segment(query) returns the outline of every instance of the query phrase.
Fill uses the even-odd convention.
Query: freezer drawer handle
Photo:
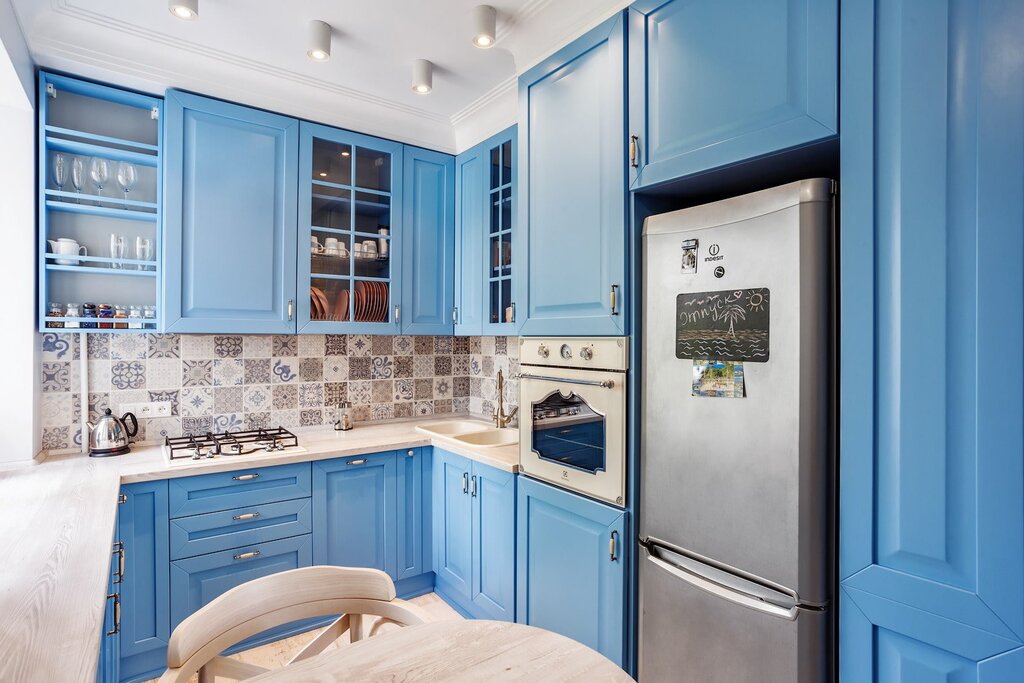
[[[617,552],[618,530],[613,530],[610,535],[609,544],[609,549],[610,561],[614,562],[618,560]]]
[[[796,606],[788,609],[724,587],[714,582],[694,574],[653,554],[650,549],[644,546],[647,555],[647,559],[662,569],[696,587],[718,597],[728,600],[739,605],[777,617],[793,621],[799,613]]]
[[[525,373],[521,373],[518,378],[525,379],[530,379],[579,385],[596,386],[609,389],[615,386],[614,381],[610,380],[604,380],[600,381],[594,380],[582,380],[536,375]]]

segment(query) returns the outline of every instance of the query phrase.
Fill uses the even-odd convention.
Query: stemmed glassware
[[[117,168],[116,178],[119,186],[124,193],[125,203],[127,206],[128,194],[135,186],[138,179],[137,170],[134,164],[126,161],[119,161]]]
[[[153,240],[139,236],[136,239],[136,258],[141,261],[151,261],[153,258]],[[136,266],[136,270],[146,270],[148,265],[141,263]]]
[[[84,184],[84,178],[85,174],[84,167],[84,163],[81,158],[76,156],[73,159],[71,167],[71,180],[77,194],[80,194]],[[76,202],[81,203],[81,199],[79,195]]]
[[[110,239],[110,255],[113,260],[111,264],[111,268],[116,269],[120,269],[123,267],[120,261],[125,258],[126,241],[124,235],[111,234]]]
[[[109,179],[109,165],[108,160],[98,157],[93,157],[90,161],[90,165],[89,170],[90,178],[97,189],[97,195],[102,195],[103,188],[107,183]]]
[[[68,173],[68,169],[66,157],[62,154],[57,154],[54,156],[52,169],[53,175],[53,179],[58,191],[62,191],[67,179]]]

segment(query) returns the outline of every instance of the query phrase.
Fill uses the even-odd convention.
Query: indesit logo
[[[720,248],[718,244],[712,244],[709,250],[711,255],[714,256],[719,254],[720,250]]]
[[[723,260],[724,256],[720,254],[720,246],[716,243],[711,245],[708,250],[709,255],[704,258],[704,262],[713,262]]]

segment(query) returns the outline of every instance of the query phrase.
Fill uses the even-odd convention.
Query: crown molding
[[[529,0],[505,21],[500,23],[496,30],[495,41],[495,45],[498,45],[502,40],[515,32],[516,28],[521,26],[529,21],[533,16],[538,14],[554,1],[552,0]]]
[[[514,75],[506,79],[460,110],[453,114],[450,118],[450,122],[452,126],[457,126],[467,118],[475,114],[506,94],[510,90],[515,88],[517,84],[517,77]]]

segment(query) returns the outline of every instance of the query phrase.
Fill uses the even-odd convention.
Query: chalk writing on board
[[[676,357],[683,359],[706,359],[732,361],[766,362],[769,357],[770,292],[767,288],[679,294],[676,299]]]

